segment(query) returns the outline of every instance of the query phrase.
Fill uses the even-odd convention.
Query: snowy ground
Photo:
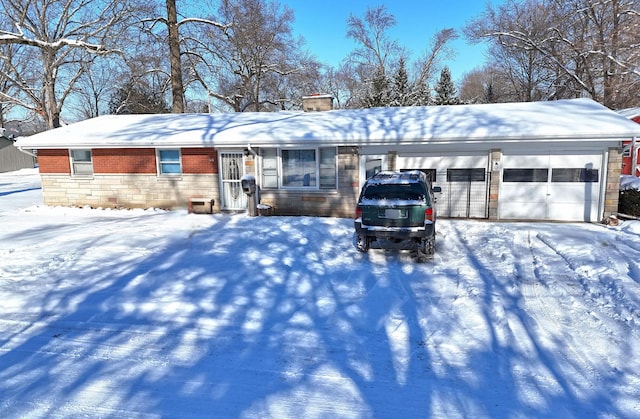
[[[0,175],[0,417],[98,417],[389,418],[462,417],[485,418],[640,418],[640,222],[625,222],[615,228],[588,224],[508,223],[440,219],[437,254],[433,263],[417,264],[404,253],[373,250],[366,256],[358,255],[353,246],[352,219],[195,215],[180,211],[118,211],[43,207],[37,177],[32,170]]]

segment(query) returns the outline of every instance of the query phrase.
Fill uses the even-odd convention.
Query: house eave
[[[455,137],[394,139],[386,138],[356,139],[292,139],[278,140],[274,139],[264,140],[254,138],[250,141],[251,147],[273,147],[338,146],[361,146],[384,145],[406,146],[425,145],[460,145],[486,143],[506,143],[510,144],[521,143],[563,143],[579,141],[584,142],[609,142],[630,141],[635,135],[630,133],[626,135],[622,134],[590,136],[542,136],[530,137],[524,136],[512,137],[508,136],[498,137]],[[246,147],[248,143],[244,141],[213,141],[209,142],[159,141],[138,141],[134,143],[120,142],[103,142],[99,143],[91,142],[72,141],[65,145],[46,143],[26,143],[17,147],[22,151],[29,149],[99,149],[122,148],[140,149],[147,148],[231,148]]]

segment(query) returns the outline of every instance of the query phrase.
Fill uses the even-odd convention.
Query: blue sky
[[[350,14],[359,17],[363,17],[368,7],[376,7],[384,3],[388,12],[396,17],[397,25],[390,34],[412,53],[411,59],[419,58],[428,49],[431,38],[438,30],[450,27],[459,30],[471,19],[481,14],[487,2],[480,0],[449,0],[445,1],[425,0],[401,0],[381,2],[366,0],[325,0],[321,1],[299,0],[280,0],[281,5],[286,5],[295,11],[294,33],[305,38],[307,47],[321,62],[335,66],[355,48],[356,44],[346,37],[346,23]],[[456,53],[454,59],[444,63],[451,69],[453,78],[459,81],[464,74],[475,68],[483,65],[485,48],[483,45],[469,44],[461,36],[452,46]],[[500,1],[494,0],[489,3],[496,4]]]

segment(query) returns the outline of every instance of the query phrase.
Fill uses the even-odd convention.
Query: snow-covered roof
[[[321,144],[329,145],[424,144],[497,141],[550,140],[621,140],[640,135],[640,125],[588,98],[541,102],[419,107],[395,107],[303,113],[297,112],[204,114],[110,115],[95,118],[19,139],[16,145],[21,148],[76,148],[246,146]]]
[[[637,107],[633,108],[629,108],[617,111],[619,114],[627,118],[631,119],[640,116],[640,107]]]

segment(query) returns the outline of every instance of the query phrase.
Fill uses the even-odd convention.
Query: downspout
[[[248,143],[247,146],[247,150],[253,155],[254,165],[254,174],[256,181],[256,203],[260,205],[260,199],[261,180],[259,175],[258,177],[258,153],[252,148],[250,143]]]
[[[16,146],[14,142],[13,146],[21,152],[28,155],[33,157],[37,159],[37,155],[32,152],[28,151],[23,149],[23,147],[17,146]]]
[[[257,181],[258,179],[258,172],[257,168],[258,158],[257,160],[258,155],[256,151],[252,148],[250,143],[248,143],[247,148],[248,151],[253,155],[254,159],[254,175],[256,178]]]

